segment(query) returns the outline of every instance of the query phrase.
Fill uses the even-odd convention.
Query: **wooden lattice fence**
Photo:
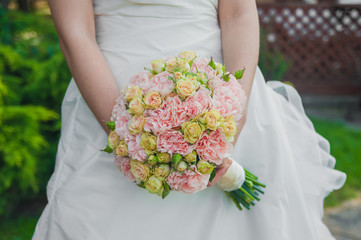
[[[292,82],[301,93],[320,94],[357,95],[361,95],[361,5],[352,6],[348,5],[327,5],[323,4],[317,5],[290,5],[260,4],[258,7],[260,23],[266,33],[264,36],[267,42],[267,49],[270,51],[279,51],[289,63],[290,67],[281,80]],[[265,76],[267,80],[270,76]]]

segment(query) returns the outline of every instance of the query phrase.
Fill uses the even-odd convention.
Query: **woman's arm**
[[[239,80],[246,94],[247,98],[249,98],[258,61],[259,49],[259,25],[257,9],[255,0],[239,1],[241,0],[219,0],[218,9],[218,16],[221,29],[222,51],[224,64],[227,70],[233,74],[237,71],[245,67],[245,71],[243,77]],[[224,163],[221,168],[217,169],[216,176],[210,185],[214,184],[218,179],[224,175],[231,163],[228,158]],[[248,100],[246,106],[243,116],[239,122],[239,128],[237,134],[235,135],[233,144],[236,144],[241,131],[246,121]]]
[[[96,43],[93,7],[91,0],[49,0],[50,7],[57,32],[58,33],[60,46],[67,62],[70,70],[83,98],[105,131],[107,131],[106,122],[109,121],[115,100],[119,94],[119,89],[111,70]]]

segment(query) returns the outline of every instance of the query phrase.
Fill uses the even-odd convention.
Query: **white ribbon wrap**
[[[216,183],[220,188],[226,191],[232,191],[241,188],[245,180],[245,172],[242,166],[237,162],[232,159],[231,158],[232,162],[226,173],[219,179]]]

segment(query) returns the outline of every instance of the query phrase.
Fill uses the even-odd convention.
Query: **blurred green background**
[[[46,203],[46,185],[53,171],[60,127],[60,108],[63,97],[71,76],[59,46],[55,29],[46,2],[18,1],[12,2],[1,0],[0,6],[0,134],[0,240],[11,240],[30,239],[38,218]],[[335,206],[358,195],[361,184],[359,180],[361,173],[361,129],[353,128],[343,121],[333,121],[317,118],[311,118],[318,132],[330,141],[332,154],[337,160],[336,168],[348,174],[347,184],[340,190],[332,193],[326,200],[326,206]],[[260,68],[272,79],[280,79],[289,66],[284,59],[281,54],[270,53],[265,50],[265,42],[263,38],[261,45]]]

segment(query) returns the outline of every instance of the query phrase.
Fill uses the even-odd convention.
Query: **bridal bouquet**
[[[194,193],[205,189],[214,176],[216,168],[222,163],[224,158],[230,157],[233,147],[232,143],[237,132],[237,122],[241,119],[246,101],[246,96],[238,80],[242,77],[244,69],[236,72],[235,76],[225,71],[225,67],[221,64],[204,58],[197,57],[195,53],[186,51],[181,53],[177,56],[151,62],[152,68],[139,73],[132,77],[127,87],[122,89],[113,109],[112,116],[107,125],[111,131],[108,138],[108,145],[103,151],[113,153],[116,165],[127,179],[146,189],[151,193],[156,194],[165,198],[171,191],[181,191],[187,193]],[[242,168],[237,162],[233,161],[227,172],[217,183],[232,199],[240,210],[241,204],[249,209],[250,205],[254,205],[254,200],[259,200],[258,195],[264,192],[260,189],[265,186],[257,181],[257,177]]]

